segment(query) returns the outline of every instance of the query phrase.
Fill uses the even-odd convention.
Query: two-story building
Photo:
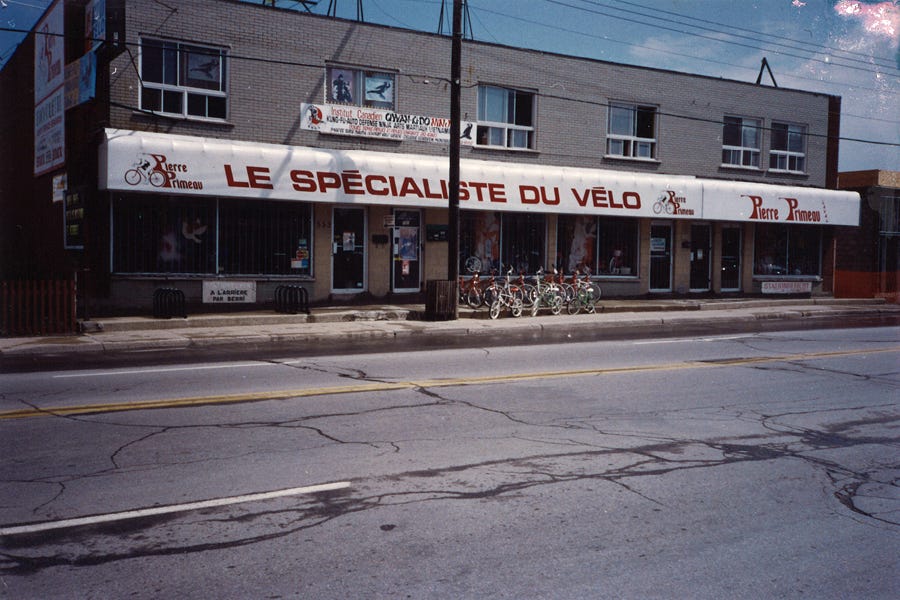
[[[281,282],[300,283],[316,302],[389,297],[416,298],[427,280],[447,278],[450,37],[228,0],[188,0],[173,4],[149,0],[57,1],[0,75],[0,123],[10,143],[0,150],[3,211],[3,270],[7,275],[69,269],[80,272],[95,312],[145,310],[157,286],[182,288],[192,304],[265,302]],[[589,269],[606,297],[675,294],[831,293],[836,226],[858,225],[859,194],[836,190],[840,97],[475,42],[463,42],[459,272],[512,267],[518,271]],[[40,95],[9,83],[41,70],[52,39],[39,25],[62,22],[66,64],[81,63],[82,94],[64,114],[64,138],[40,136],[36,117],[50,129]]]

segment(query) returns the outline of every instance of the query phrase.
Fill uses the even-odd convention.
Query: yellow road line
[[[344,386],[269,391],[240,394],[215,395],[128,402],[34,408],[0,412],[0,420],[5,420],[46,416],[62,416],[168,408],[179,408],[208,405],[240,403],[318,396],[358,393],[379,392],[408,389],[465,386],[533,380],[686,369],[741,366],[770,362],[783,362],[886,353],[900,351],[900,345],[883,349],[836,351],[775,356],[739,358],[707,362],[701,361],[639,366],[554,371],[442,379],[389,382],[373,382]]]

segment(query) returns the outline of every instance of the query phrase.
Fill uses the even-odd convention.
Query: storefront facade
[[[113,230],[112,272],[147,277],[180,273],[196,298],[209,278],[246,278],[255,285],[286,278],[309,285],[314,300],[365,293],[376,296],[418,294],[427,277],[445,277],[448,191],[446,159],[431,156],[282,146],[123,130],[106,130],[99,161],[99,189],[110,193]],[[661,293],[751,292],[811,291],[821,280],[824,225],[856,225],[859,201],[855,193],[578,168],[540,168],[512,163],[466,160],[461,163],[460,273],[506,272],[533,274],[540,269],[589,272],[614,295]]]
[[[159,286],[178,287],[192,304],[267,304],[277,286],[287,282],[304,286],[315,303],[335,303],[366,299],[419,299],[426,281],[448,276],[448,82],[450,43],[448,37],[221,0],[194,0],[172,13],[165,5],[147,0],[121,2],[120,50],[105,53],[69,43],[77,55],[98,52],[96,98],[66,112],[66,164],[36,177],[34,191],[61,172],[68,176],[68,192],[60,216],[79,214],[80,223],[60,223],[58,229],[86,231],[77,244],[61,247],[90,278],[87,287],[95,311],[144,311]],[[465,41],[463,51],[460,272],[590,270],[606,297],[692,294],[831,293],[836,226],[855,227],[859,218],[859,194],[835,191],[840,99],[831,96]],[[84,22],[84,3],[57,1],[66,8],[66,24]],[[230,21],[244,24],[240,34],[227,26]]]

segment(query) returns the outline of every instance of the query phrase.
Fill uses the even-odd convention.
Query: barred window
[[[113,207],[113,271],[117,273],[170,275],[175,274],[220,275],[312,275],[311,207],[303,203],[203,199],[195,200],[174,196],[164,197],[117,197]]]
[[[311,263],[309,259],[311,248],[310,205],[287,202],[260,202],[226,201],[222,200],[220,211],[220,272],[227,274],[245,275],[292,274],[311,274]]]

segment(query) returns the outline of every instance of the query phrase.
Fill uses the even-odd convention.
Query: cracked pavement
[[[671,577],[676,556],[692,565],[732,566],[758,553],[773,561],[771,582],[760,584],[761,595],[790,589],[789,596],[812,593],[827,582],[838,597],[856,585],[802,575],[802,585],[786,581],[797,568],[778,565],[776,554],[815,547],[799,564],[809,570],[817,559],[833,570],[828,543],[874,544],[874,557],[860,550],[859,562],[887,568],[895,566],[900,529],[900,415],[896,400],[900,376],[896,352],[885,352],[897,338],[835,340],[805,334],[637,347],[610,356],[615,344],[578,346],[583,355],[566,363],[604,364],[606,371],[570,377],[520,378],[523,349],[449,351],[428,356],[330,358],[272,361],[264,372],[317,385],[350,381],[388,384],[444,369],[450,379],[464,366],[473,377],[498,371],[510,374],[507,381],[468,385],[426,386],[310,398],[134,412],[113,412],[0,422],[4,430],[0,526],[280,488],[296,482],[350,481],[349,489],[127,521],[0,538],[0,589],[52,592],[58,578],[97,572],[107,579],[106,592],[126,589],[107,580],[119,568],[130,574],[140,566],[177,570],[178,561],[225,562],[252,582],[263,576],[241,569],[239,555],[280,564],[299,551],[304,557],[289,585],[312,596],[353,589],[352,597],[393,596],[373,573],[408,570],[410,581],[393,589],[505,597],[503,584],[488,594],[477,582],[495,570],[498,552],[522,561],[522,567],[508,567],[529,590],[544,590],[525,569],[554,566],[568,575],[573,595],[590,590],[576,564],[622,570],[640,559],[656,569],[645,579],[606,587],[611,597],[642,593],[656,578]],[[136,592],[145,598],[171,592],[190,580],[186,573]],[[785,537],[766,549],[745,548],[761,531]],[[315,573],[339,576],[335,560],[357,575],[342,574],[352,584],[328,584]],[[240,379],[266,379],[234,368],[219,385],[234,387]],[[896,570],[870,592],[898,584]],[[737,581],[759,578],[759,567],[735,577]],[[199,578],[222,593],[212,574]],[[796,348],[822,350],[803,359]],[[109,381],[110,389],[123,390],[122,381]],[[535,348],[534,365],[547,361]]]

